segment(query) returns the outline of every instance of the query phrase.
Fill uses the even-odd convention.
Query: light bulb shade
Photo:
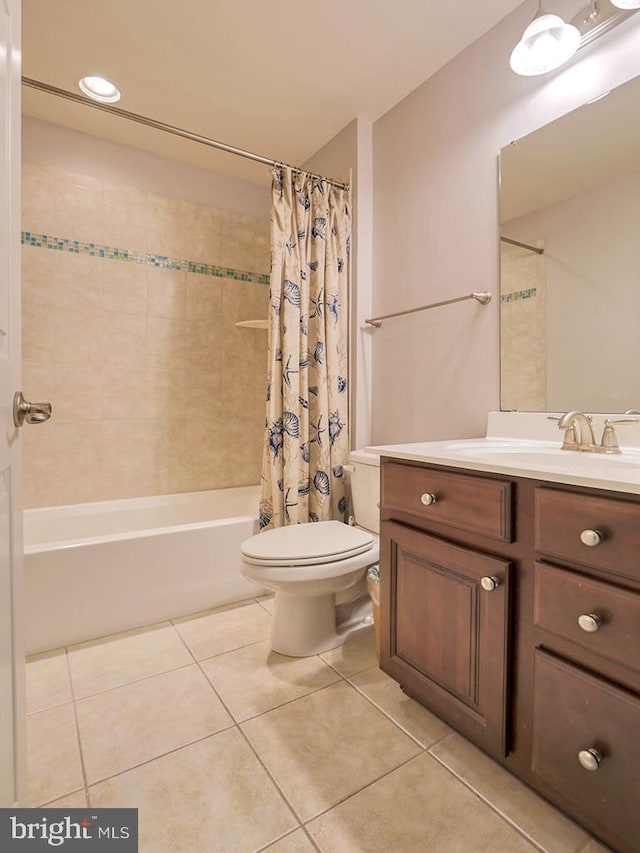
[[[544,13],[536,16],[532,22],[525,30],[520,41],[513,50],[510,59],[510,66],[515,73],[524,76],[534,76],[546,73],[559,67],[571,58],[578,49],[581,38],[580,32],[575,26],[565,23],[561,17],[553,14]]]
[[[85,76],[78,81],[79,87],[84,94],[92,99],[102,103],[114,103],[121,99],[121,94],[118,88],[110,81],[105,78],[98,76]]]
[[[640,0],[611,0],[612,5],[620,9],[625,10],[629,10],[640,9]]]

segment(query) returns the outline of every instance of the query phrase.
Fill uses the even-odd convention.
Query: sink
[[[446,446],[446,451],[453,457],[485,462],[494,465],[520,466],[581,472],[586,470],[623,469],[640,469],[640,452],[627,450],[619,454],[610,454],[562,450],[559,445],[546,442],[507,440],[478,439],[467,441],[452,442]]]

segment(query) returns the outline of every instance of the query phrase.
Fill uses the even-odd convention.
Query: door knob
[[[13,407],[13,419],[16,427],[21,427],[25,422],[31,424],[37,424],[45,422],[51,417],[52,411],[52,404],[47,402],[39,403],[32,403],[26,400],[20,390],[14,394]]]

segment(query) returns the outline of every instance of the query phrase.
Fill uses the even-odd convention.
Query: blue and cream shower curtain
[[[344,518],[347,509],[343,471],[348,452],[348,395],[347,391],[348,343],[348,303],[350,268],[351,204],[349,192],[301,172],[285,167],[274,169],[272,191],[270,314],[266,425],[262,469],[262,492],[260,508],[260,527],[267,528],[299,523]]]

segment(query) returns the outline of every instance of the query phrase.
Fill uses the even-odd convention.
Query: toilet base
[[[373,629],[373,615],[371,599],[366,593],[350,603],[336,606],[334,594],[304,597],[299,595],[292,595],[279,591],[275,595],[275,609],[272,619],[271,646],[273,651],[286,656],[299,657],[312,656],[339,646],[356,633]]]

